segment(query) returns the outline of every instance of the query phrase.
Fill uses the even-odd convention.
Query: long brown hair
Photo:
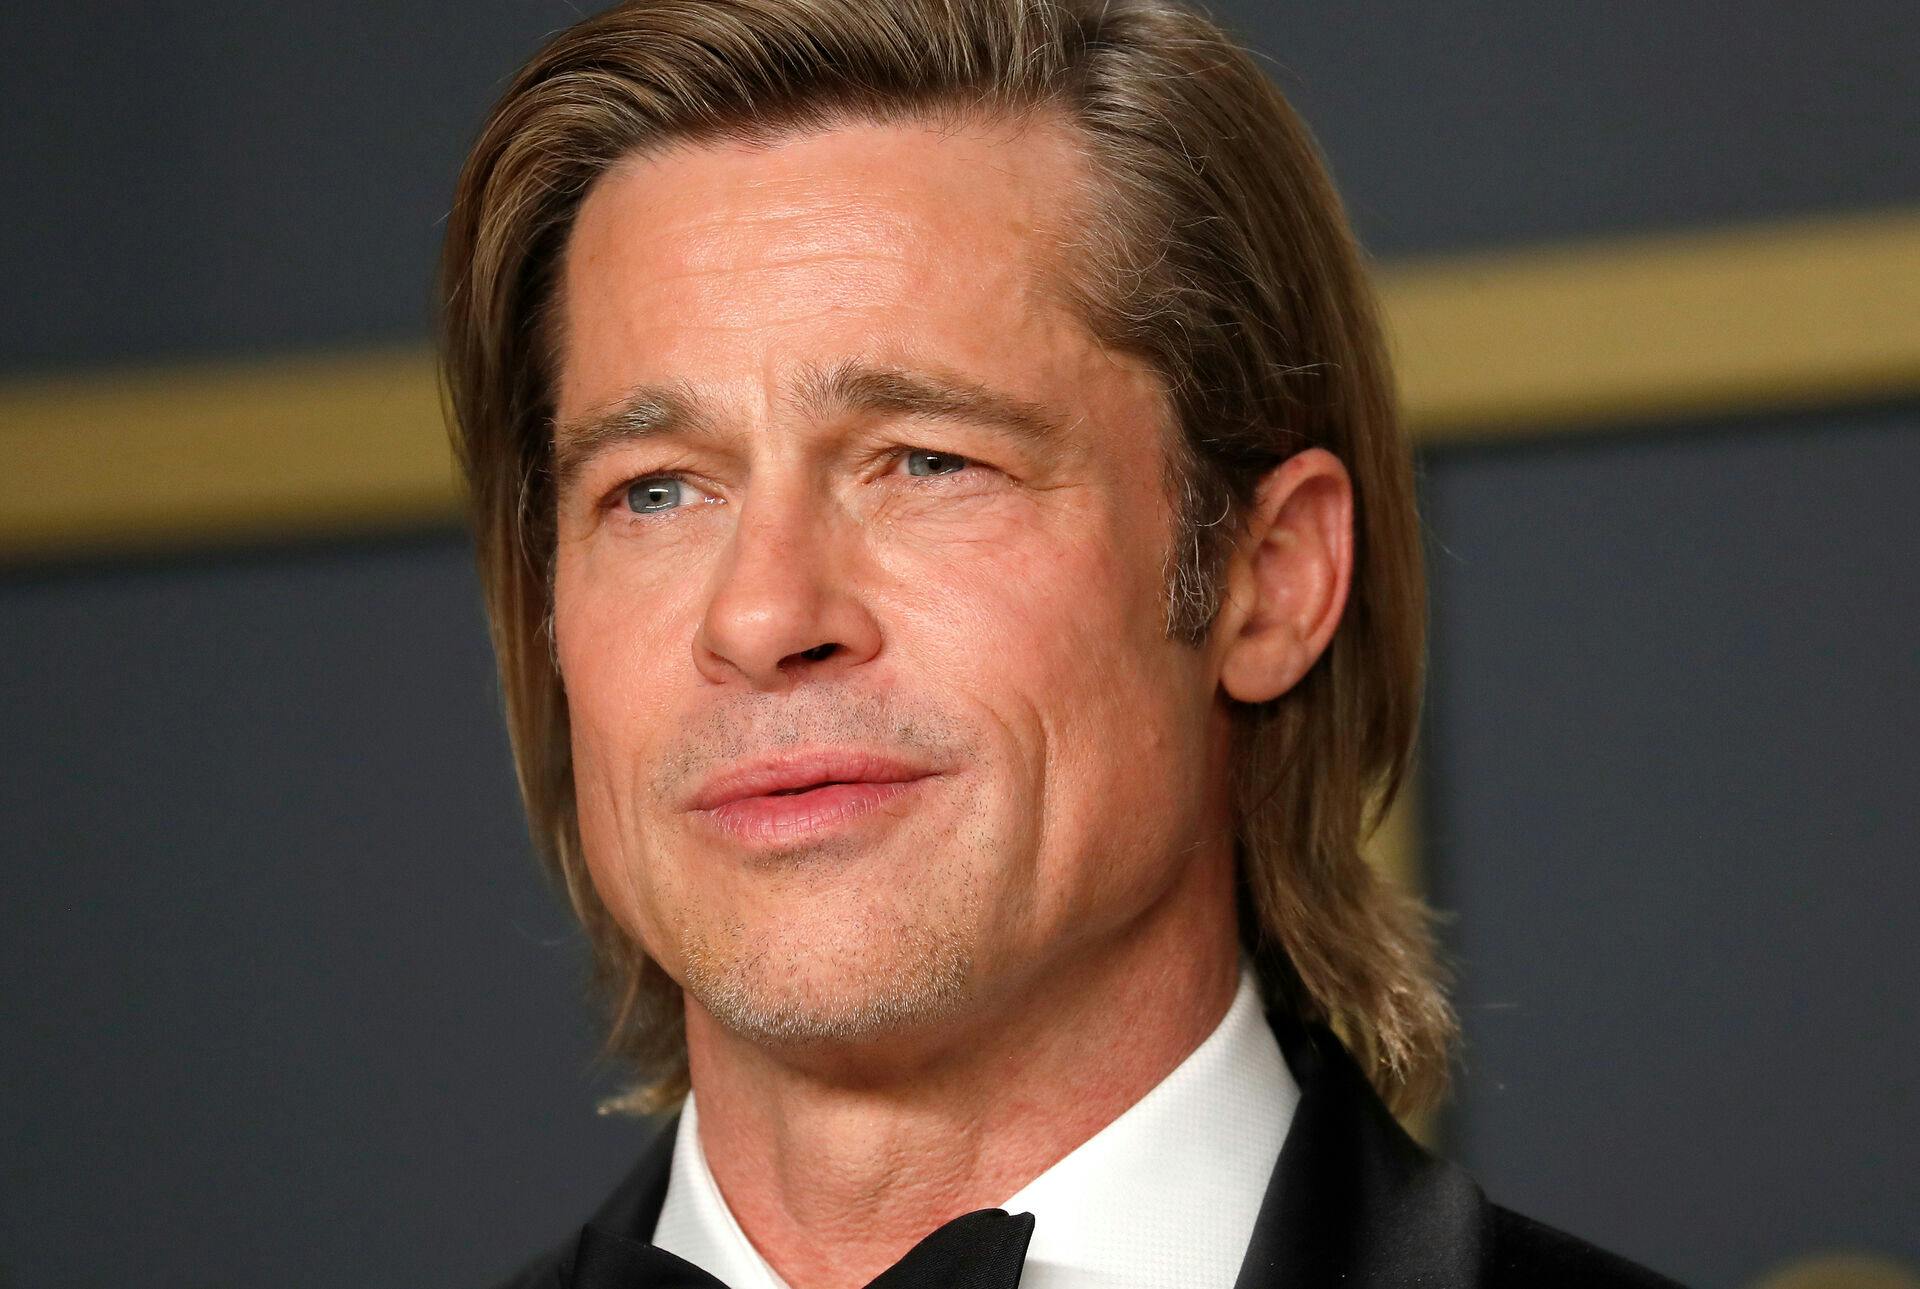
[[[686,1088],[680,991],[614,921],[587,877],[576,820],[567,707],[551,651],[551,334],[557,271],[572,220],[587,190],[616,160],[675,141],[774,136],[848,121],[1052,113],[1069,123],[1094,163],[1098,215],[1086,230],[1072,295],[1101,341],[1147,358],[1165,380],[1180,440],[1168,468],[1180,534],[1167,563],[1168,633],[1194,644],[1215,618],[1223,564],[1260,476],[1304,446],[1323,446],[1344,461],[1356,485],[1356,566],[1345,616],[1326,654],[1294,690],[1271,702],[1236,708],[1234,783],[1243,937],[1271,1003],[1335,1025],[1396,1109],[1419,1109],[1443,1090],[1454,1022],[1436,970],[1425,910],[1362,860],[1359,846],[1406,776],[1423,684],[1424,586],[1408,450],[1399,430],[1372,295],[1338,199],[1306,128],[1249,55],[1208,20],[1171,0],[633,0],[562,31],[511,81],[469,155],[450,214],[442,261],[442,357],[452,433],[465,476],[520,781],[537,842],[567,890],[592,947],[595,981],[612,1014],[606,1051],[631,1061],[647,1083],[633,1104],[667,1105]]]

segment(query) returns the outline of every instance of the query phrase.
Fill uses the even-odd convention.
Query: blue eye
[[[929,476],[955,473],[965,468],[968,463],[967,459],[951,453],[915,449],[908,452],[906,459],[908,473],[917,476]]]
[[[637,513],[655,513],[670,510],[682,504],[684,490],[681,481],[673,477],[657,476],[636,481],[628,488],[626,498],[629,509]]]

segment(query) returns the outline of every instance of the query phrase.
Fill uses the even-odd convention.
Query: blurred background
[[[427,359],[431,263],[458,163],[490,100],[545,34],[578,16],[560,0],[158,3],[33,6],[12,14],[0,101],[0,832],[0,1286],[484,1285],[576,1225],[628,1164],[638,1130],[592,1112],[601,1091],[577,935],[527,846]],[[1920,14],[1908,0],[1570,5],[1221,3],[1216,12],[1257,46],[1319,135],[1382,278],[1426,493],[1435,631],[1423,783],[1382,853],[1445,908],[1466,1033],[1455,1105],[1433,1130],[1498,1199],[1701,1286],[1920,1285],[1920,866],[1920,503]]]

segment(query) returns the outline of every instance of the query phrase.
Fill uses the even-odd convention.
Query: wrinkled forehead
[[[856,118],[750,136],[691,136],[625,155],[594,181],[570,222],[547,307],[553,353],[566,341],[567,302],[610,263],[649,251],[662,279],[742,265],[743,252],[781,250],[790,259],[860,251],[884,253],[914,242],[943,247],[954,262],[1018,266],[1031,287],[1068,298],[1081,279],[1075,249],[1095,216],[1088,143],[1064,117],[1050,113],[886,121]],[[781,248],[758,245],[774,232],[784,232]]]
[[[1086,153],[1075,130],[1049,118],[952,122],[854,122],[762,140],[697,140],[626,158],[595,182],[576,217],[562,267],[554,338],[556,419],[567,422],[644,381],[658,383],[723,370],[769,389],[792,376],[767,366],[863,358],[891,363],[930,358],[985,379],[1029,382],[1009,392],[1039,399],[1055,392],[1034,384],[1087,385],[1086,365],[1121,366],[1093,334],[1074,288],[1085,269],[1075,249],[1090,218]]]

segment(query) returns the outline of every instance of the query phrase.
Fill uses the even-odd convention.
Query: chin
[[[751,1041],[772,1046],[859,1042],[935,1022],[961,1011],[973,993],[975,956],[972,918],[903,916],[899,910],[870,908],[823,918],[817,909],[759,927],[736,921],[695,934],[689,927],[679,955],[685,991],[722,1026]]]

